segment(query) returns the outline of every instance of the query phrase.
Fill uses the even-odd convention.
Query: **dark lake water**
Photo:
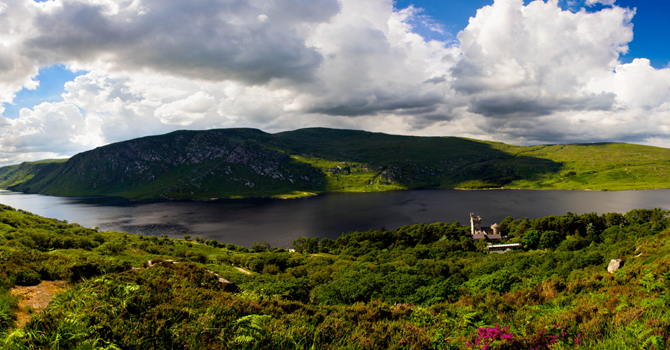
[[[254,242],[266,241],[273,246],[288,247],[298,237],[326,237],[334,239],[344,232],[384,227],[391,229],[410,224],[441,222],[454,222],[469,223],[469,213],[473,212],[482,217],[482,224],[490,225],[508,216],[518,219],[575,213],[596,212],[600,214],[610,212],[624,213],[635,208],[670,208],[670,190],[619,191],[497,190],[480,191],[430,190],[371,193],[332,193],[314,197],[288,200],[276,199],[241,199],[210,202],[170,202],[140,203],[117,198],[97,197],[58,197],[19,193],[0,190],[0,203],[48,217],[75,222],[87,227],[98,227],[102,230],[181,238],[185,234],[241,245],[249,246]]]

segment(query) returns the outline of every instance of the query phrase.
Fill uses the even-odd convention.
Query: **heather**
[[[667,211],[642,209],[623,214],[571,214],[533,219],[506,218],[501,224],[503,233],[523,247],[507,254],[485,254],[486,244],[469,239],[469,228],[458,223],[433,223],[342,234],[338,239],[301,238],[293,243],[293,252],[261,242],[246,248],[195,237],[176,239],[104,232],[2,206],[0,214],[0,344],[7,349],[488,349],[666,349],[670,333],[670,292],[670,249],[668,241],[670,222]],[[18,300],[9,291],[16,286],[34,285],[51,280],[69,280],[69,289],[55,297],[43,312],[34,312],[26,325],[17,328]],[[613,273],[606,272],[610,259],[621,259],[623,266]]]

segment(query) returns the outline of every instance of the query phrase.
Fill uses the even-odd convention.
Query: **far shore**
[[[372,193],[389,192],[410,191],[433,190],[479,191],[514,190],[553,191],[583,191],[606,192],[641,191],[669,189],[667,188],[644,188],[622,189],[572,189],[550,188],[530,188],[508,187],[495,187],[491,188],[429,188],[407,189],[380,190],[376,191],[332,191],[316,192],[296,191],[301,193],[282,194],[276,195],[240,196],[236,196],[212,198],[185,198],[163,197],[148,197],[144,198],[117,196],[119,195],[83,195],[63,196],[47,194],[19,192],[0,188],[0,191],[4,191],[28,194],[37,194],[46,196],[61,197],[89,197],[93,198],[97,197],[118,198],[125,199],[134,202],[151,202],[174,201],[212,202],[221,200],[240,199],[282,199],[286,200],[306,198],[318,196],[323,194],[338,193]]]

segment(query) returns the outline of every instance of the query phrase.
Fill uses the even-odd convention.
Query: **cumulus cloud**
[[[501,0],[492,5],[479,10],[466,29],[458,35],[463,57],[451,71],[455,80],[452,86],[460,93],[472,95],[471,111],[491,116],[514,114],[545,115],[561,109],[575,110],[610,109],[615,100],[612,96],[584,91],[585,86],[594,73],[605,71],[618,59],[619,54],[627,51],[627,43],[632,40],[631,11],[617,7],[594,13],[562,11],[555,3],[536,1],[524,7],[522,0]]]
[[[588,84],[587,89],[593,91],[606,91],[616,96],[622,109],[627,108],[649,110],[657,109],[670,102],[670,69],[656,69],[651,67],[649,59],[635,59],[630,64],[617,64],[613,71],[604,72],[595,78]]]
[[[644,57],[624,65],[619,60],[633,38],[634,10],[618,7],[613,1],[586,1],[610,6],[594,12],[562,10],[556,1],[499,0],[479,10],[462,31],[453,37],[418,8],[395,9],[389,0],[263,0],[234,1],[205,0],[178,2],[151,0],[58,0],[42,3],[26,0],[6,0],[0,8],[0,102],[11,102],[17,90],[36,88],[38,68],[59,63],[88,72],[65,84],[64,102],[43,104],[22,111],[19,119],[0,118],[0,163],[52,155],[69,155],[102,144],[184,128],[256,127],[271,132],[311,126],[354,128],[399,134],[463,136],[522,144],[603,141],[628,141],[670,146],[670,68],[654,69]],[[422,28],[444,33],[445,41],[429,40],[416,33]]]
[[[145,69],[196,79],[215,80],[236,80],[251,84],[262,84],[274,79],[286,79],[307,82],[323,59],[317,49],[306,44],[304,38],[298,35],[299,27],[327,21],[338,12],[340,4],[335,0],[228,1],[208,0],[180,2],[156,0],[129,1],[125,0],[84,1],[76,0],[60,0],[38,4],[28,0],[12,0],[2,9],[3,25],[9,24],[6,30],[19,40],[6,54],[0,53],[0,61],[8,60],[34,68],[30,63],[75,62],[83,66],[93,64],[106,67],[110,71],[140,70]],[[11,71],[23,78],[37,72],[15,69]]]
[[[614,6],[590,13],[583,11],[574,12],[561,10],[556,1],[534,1],[524,7],[522,0],[498,0],[492,5],[481,8],[463,31],[458,34],[462,56],[450,72],[453,79],[451,86],[466,101],[467,111],[460,116],[469,120],[478,128],[462,131],[473,137],[486,138],[519,143],[538,143],[612,141],[643,142],[647,139],[667,137],[667,107],[660,107],[670,99],[668,85],[668,69],[655,69],[644,59],[625,64],[619,63],[619,56],[628,51],[628,44],[633,38],[632,19],[635,11]]]
[[[36,160],[31,158],[35,156],[47,156],[51,158],[61,158],[69,155],[96,147],[101,145],[103,138],[100,132],[101,119],[93,117],[84,118],[79,109],[74,104],[62,103],[43,103],[37,106],[32,110],[25,108],[20,111],[20,117],[16,119],[8,119],[0,116],[0,127],[2,127],[2,133],[0,137],[0,161],[13,162],[27,160]]]
[[[38,82],[31,79],[38,73],[40,63],[39,59],[25,55],[22,51],[23,40],[27,37],[32,30],[31,22],[25,19],[30,19],[35,10],[36,6],[32,3],[20,1],[7,1],[0,4],[0,39],[0,103],[7,102],[11,103],[15,96],[15,93],[23,88],[34,89],[38,86]]]
[[[586,5],[588,6],[592,6],[596,4],[599,4],[611,6],[614,5],[614,4],[616,0],[586,0]]]
[[[395,12],[383,2],[362,2],[346,1],[341,12],[329,24],[320,26],[311,37],[310,42],[318,43],[326,59],[319,72],[321,93],[300,96],[295,105],[309,113],[319,113],[337,116],[367,116],[390,111],[413,112],[420,114],[435,111],[451,91],[436,84],[424,84],[424,82],[447,74],[450,64],[443,61],[444,57],[458,54],[456,49],[435,41],[427,42],[420,36],[414,33],[409,22],[420,13],[412,7]]]
[[[193,95],[177,101],[162,105],[154,111],[154,115],[160,119],[164,124],[189,125],[194,121],[203,118],[206,112],[210,110],[215,104],[215,99],[202,90]]]

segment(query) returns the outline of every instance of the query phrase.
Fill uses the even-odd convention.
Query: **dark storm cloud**
[[[24,43],[36,55],[44,55],[60,61],[76,60],[81,62],[101,60],[112,65],[113,69],[128,70],[148,69],[191,78],[209,80],[237,80],[252,84],[262,84],[274,78],[284,78],[296,81],[306,81],[312,79],[315,70],[323,60],[317,49],[307,45],[297,33],[296,26],[306,23],[326,21],[340,10],[337,0],[308,1],[304,0],[282,0],[256,5],[249,1],[220,1],[212,0],[176,1],[150,0],[135,8],[130,6],[118,9],[66,0],[61,9],[41,13],[33,19],[40,34]]]
[[[565,97],[528,95],[523,93],[516,93],[514,90],[510,91],[482,94],[475,97],[471,100],[469,108],[470,112],[493,118],[509,118],[518,117],[522,118],[544,116],[550,115],[555,112],[572,110],[585,111],[603,110],[607,111],[612,109],[616,99],[616,95],[612,93],[607,93],[579,95]]]
[[[466,59],[461,59],[450,71],[455,80],[450,86],[457,92],[465,94],[474,94],[486,90],[487,86],[483,83],[481,78],[485,76],[482,71],[482,67]]]
[[[614,142],[642,143],[652,138],[666,139],[668,135],[661,130],[646,127],[640,123],[639,130],[632,130],[628,127],[613,127],[608,130],[600,128],[595,128],[589,123],[571,126],[562,118],[554,116],[522,119],[518,118],[502,119],[504,118],[489,119],[477,125],[482,131],[489,135],[494,135],[498,140],[518,144],[554,144],[577,143]]]
[[[346,116],[353,117],[367,115],[372,115],[386,111],[393,111],[394,114],[421,114],[434,111],[443,100],[443,97],[437,93],[431,92],[420,95],[416,94],[405,94],[402,92],[394,92],[378,89],[373,95],[367,98],[363,97],[356,97],[341,103],[333,103],[314,107],[307,112],[313,113],[319,113],[336,116]]]
[[[443,83],[447,81],[446,76],[447,75],[441,75],[443,76],[435,77],[431,78],[425,81],[424,82],[424,83],[437,84]]]

